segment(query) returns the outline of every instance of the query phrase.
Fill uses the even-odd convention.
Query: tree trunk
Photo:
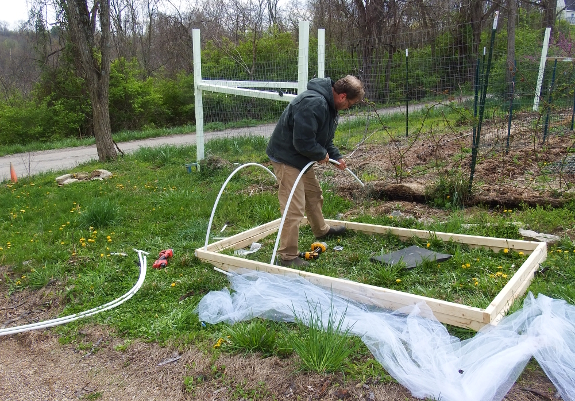
[[[555,23],[557,4],[557,0],[548,0],[543,4],[545,4],[544,17],[544,28],[551,27],[553,31]]]
[[[116,148],[112,139],[108,105],[109,95],[110,67],[110,0],[95,1],[93,9],[89,12],[86,0],[61,0],[61,4],[65,12],[71,41],[75,48],[82,66],[88,89],[92,106],[94,133],[99,161],[115,160],[117,156]],[[95,34],[97,24],[100,28],[99,36]],[[97,14],[99,18],[99,24],[95,23]],[[95,42],[98,37],[99,45]]]

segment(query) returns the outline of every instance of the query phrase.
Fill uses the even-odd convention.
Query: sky
[[[28,19],[28,4],[27,0],[0,0],[0,21],[8,23],[8,28],[13,30],[18,28],[19,22],[24,21]]]

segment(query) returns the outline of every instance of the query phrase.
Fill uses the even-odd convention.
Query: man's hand
[[[324,159],[317,162],[319,164],[324,164],[329,162],[329,155],[327,152],[326,155]]]
[[[336,167],[341,170],[345,170],[347,166],[346,167],[346,163],[344,159],[340,159],[337,161],[341,164],[335,164]]]

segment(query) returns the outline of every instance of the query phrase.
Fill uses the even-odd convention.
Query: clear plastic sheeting
[[[575,400],[575,306],[541,295],[535,298],[529,293],[521,310],[505,318],[496,326],[487,326],[470,339],[463,341],[449,334],[438,320],[421,317],[433,315],[431,311],[423,302],[394,312],[389,312],[353,302],[314,285],[299,276],[280,276],[254,271],[243,271],[239,274],[230,276],[231,288],[207,294],[200,302],[197,310],[201,321],[214,324],[220,322],[234,323],[258,317],[280,321],[294,321],[294,314],[305,322],[311,310],[320,311],[325,325],[331,311],[336,322],[345,315],[343,328],[350,327],[353,334],[360,336],[376,358],[389,373],[415,396],[421,398],[428,397],[444,401],[490,401],[503,399],[531,357],[535,357],[557,389],[563,400]]]

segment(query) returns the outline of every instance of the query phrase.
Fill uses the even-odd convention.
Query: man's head
[[[363,100],[365,93],[362,82],[357,78],[348,74],[334,83],[332,87],[336,110],[344,110]]]

